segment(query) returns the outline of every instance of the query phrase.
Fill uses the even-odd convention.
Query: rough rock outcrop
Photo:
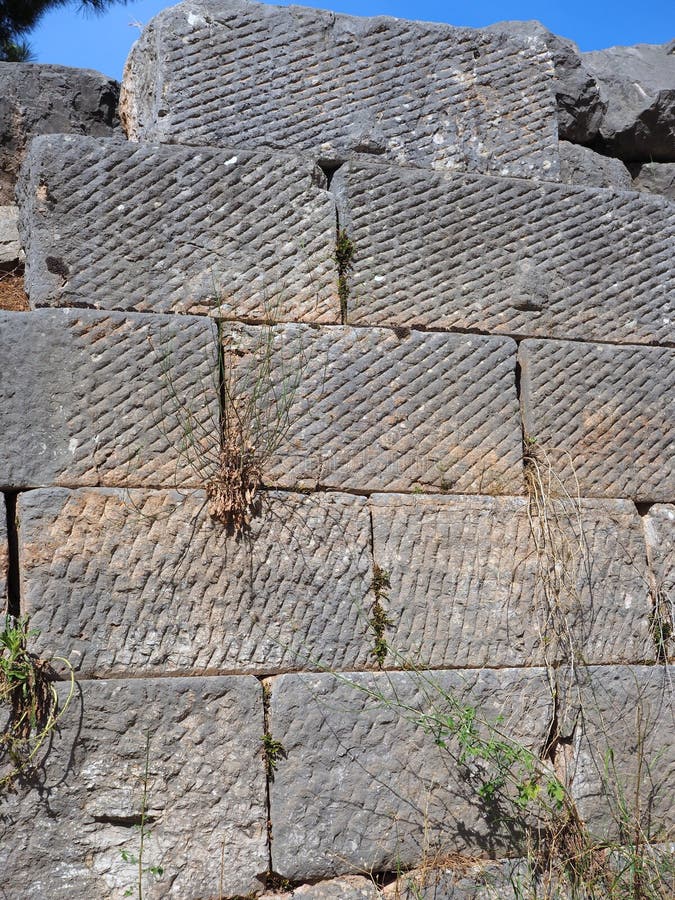
[[[97,72],[55,65],[8,63],[0,62],[0,204],[14,203],[14,185],[26,150],[31,138],[36,135],[54,133],[74,133],[98,136],[110,136],[116,131],[119,84]]]
[[[639,166],[633,180],[633,189],[661,195],[675,201],[675,163],[651,163],[647,162]]]
[[[18,262],[21,254],[21,244],[18,229],[18,210],[16,206],[12,205],[0,206],[0,264],[9,264]]]
[[[665,45],[651,45],[643,44],[630,47],[619,47],[583,53],[583,61],[597,81],[606,110],[600,123],[597,141],[606,151],[626,161],[650,161],[675,162],[675,41]]]
[[[634,189],[633,183],[630,172],[621,160],[600,154],[587,147],[561,140],[559,149],[560,155],[560,179],[563,183],[624,190]]]

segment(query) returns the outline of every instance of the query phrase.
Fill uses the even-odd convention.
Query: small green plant
[[[65,712],[74,694],[74,671],[68,660],[59,657],[54,660],[63,664],[69,672],[70,688],[65,701],[60,708],[56,684],[57,676],[50,661],[41,660],[28,650],[29,641],[38,634],[37,630],[31,630],[29,617],[16,617],[6,614],[0,636],[0,700],[7,711],[7,721],[0,739],[0,750],[8,756],[10,763],[9,772],[0,778],[0,789],[11,786],[17,778],[30,775],[35,767],[35,762],[39,752]]]
[[[371,616],[368,623],[374,634],[374,644],[372,652],[380,669],[384,665],[389,649],[386,637],[386,629],[394,624],[388,616],[382,603],[382,599],[388,598],[386,592],[391,586],[389,573],[377,565],[374,565],[372,587],[375,598],[371,608]]]
[[[262,752],[266,770],[268,777],[273,778],[280,759],[285,759],[287,755],[285,748],[281,742],[273,738],[269,732],[265,732],[262,737]]]
[[[337,236],[336,247],[334,257],[337,268],[338,276],[338,294],[343,324],[347,324],[348,310],[348,300],[350,292],[349,281],[349,274],[353,268],[354,246],[345,229],[339,229]]]
[[[135,866],[137,870],[136,883],[134,887],[127,888],[124,892],[124,896],[137,896],[138,900],[143,900],[143,885],[144,877],[149,875],[158,880],[164,875],[164,868],[160,865],[144,866],[144,858],[146,841],[152,836],[152,832],[147,828],[148,818],[148,793],[150,750],[150,733],[146,732],[144,767],[142,777],[142,793],[139,824],[133,827],[138,828],[139,836],[139,844],[137,853],[132,852],[125,849],[120,850],[121,857],[124,862]]]

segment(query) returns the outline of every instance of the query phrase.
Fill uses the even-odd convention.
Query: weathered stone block
[[[32,137],[40,134],[63,133],[74,133],[98,136],[111,136],[119,125],[117,117],[118,83],[95,71],[52,65],[23,64],[1,62],[0,68],[0,204],[14,203],[14,186],[25,151]]]
[[[255,420],[250,444],[268,448],[265,483],[291,487],[323,486],[359,490],[409,490],[417,486],[463,493],[517,493],[522,489],[521,438],[515,386],[514,344],[510,339],[342,327],[322,328],[294,325],[266,328],[231,324],[224,329],[226,366],[234,407],[240,397],[249,419]]]
[[[657,194],[664,196],[672,201],[675,201],[675,162],[671,163],[645,163],[640,166],[632,184],[635,190]]]
[[[644,519],[648,558],[656,583],[657,589],[675,601],[675,505],[656,504],[649,510],[649,514]]]
[[[623,347],[565,342],[532,340],[521,343],[519,355],[521,370],[521,401],[525,430],[546,455],[555,474],[563,480],[572,494],[590,497],[626,497],[637,501],[672,500],[675,496],[675,474],[672,463],[675,435],[675,422],[666,402],[675,389],[675,350],[662,348]]]
[[[6,502],[4,496],[0,494],[0,614],[2,614],[7,610],[8,590],[9,568],[9,547],[7,525],[7,517]]]
[[[621,160],[602,155],[587,147],[565,141],[560,141],[560,181],[566,184],[630,190],[634,189],[630,172]]]
[[[0,801],[0,864],[4,880],[16,898],[61,900],[121,897],[126,890],[138,891],[139,826],[144,792],[147,805],[143,867],[163,867],[162,876],[143,875],[143,896],[153,900],[173,896],[194,900],[216,894],[220,883],[223,896],[243,895],[262,886],[257,877],[267,869],[265,783],[259,738],[264,731],[260,684],[252,677],[130,680],[81,682],[39,767],[39,782],[19,785],[17,795],[5,794]]]
[[[501,732],[533,749],[544,740],[552,705],[543,669],[503,669],[456,672],[398,672],[335,677],[330,674],[281,676],[271,682],[270,731],[286,750],[286,757],[280,761],[270,791],[273,828],[272,859],[274,870],[291,879],[308,879],[353,871],[390,871],[417,864],[424,858],[467,849],[501,854],[519,845],[517,830],[510,833],[505,821],[493,821],[476,795],[481,779],[471,776],[466,765],[457,762],[459,750],[453,738],[444,750],[435,743],[434,721],[457,711],[457,703],[476,707],[478,718],[493,723],[501,716]]]
[[[263,895],[259,900],[380,900],[381,894],[373,879],[369,879],[362,876],[355,875],[321,881],[315,884],[306,884],[294,887],[291,891],[280,894],[277,892]]]
[[[12,205],[0,206],[0,264],[13,263],[18,260],[21,252],[21,246],[18,232],[17,221],[17,207]]]
[[[401,666],[408,662],[428,668],[533,665],[578,659],[588,662],[644,661],[655,658],[650,635],[650,594],[641,521],[632,503],[552,500],[540,511],[525,498],[376,496],[371,499],[375,563],[387,574],[390,584],[381,601],[392,624],[385,632],[391,651],[387,664]]]
[[[675,772],[675,745],[672,739],[673,714],[672,681],[675,672],[672,666],[632,667],[590,667],[577,673],[579,681],[573,688],[574,702],[583,714],[576,720],[575,751],[568,773],[572,780],[572,792],[582,817],[592,833],[616,840],[620,834],[631,833],[638,827],[646,841],[669,840],[675,821],[675,812],[672,802],[672,785]],[[621,806],[625,807],[625,822],[621,817]]]
[[[372,640],[367,622],[372,565],[369,516],[364,498],[333,494],[312,497],[279,493],[263,494],[260,515],[252,520],[250,532],[239,541],[207,514],[204,492],[89,490],[50,489],[21,494],[19,514],[23,604],[39,634],[34,640],[41,655],[68,657],[80,672],[92,675],[192,673],[227,671],[270,672],[310,667],[353,668],[369,664]]]
[[[349,163],[333,179],[355,252],[348,321],[355,325],[420,325],[434,328],[468,329],[517,335],[649,343],[673,339],[668,307],[675,282],[675,207],[660,198],[564,185],[536,185],[523,180],[412,171],[394,167]]]
[[[22,229],[26,251],[27,288],[33,306],[92,306],[99,309],[191,313],[213,312],[225,317],[296,319],[323,322],[340,322],[335,261],[335,201],[322,187],[326,179],[315,163],[298,155],[140,145],[61,136],[36,140],[29,151],[18,190],[22,203]]]
[[[199,470],[215,454],[218,443],[217,342],[215,326],[210,319],[65,310],[44,310],[27,313],[0,313],[0,487],[21,488],[54,484],[69,486],[100,485],[170,486],[200,483]]]
[[[132,50],[126,68],[120,106],[122,119],[131,140],[173,142],[193,145],[294,147],[331,160],[353,153],[380,154],[398,163],[438,168],[457,168],[539,178],[557,178],[557,120],[552,86],[553,68],[544,40],[379,17],[366,19],[298,7],[283,8],[234,0],[190,0],[156,16]]]

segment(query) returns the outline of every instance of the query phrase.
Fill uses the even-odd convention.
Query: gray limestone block
[[[348,322],[357,325],[419,325],[432,328],[469,329],[515,335],[649,343],[672,339],[673,329],[668,316],[669,297],[675,284],[675,212],[671,203],[656,197],[568,185],[536,184],[524,180],[414,171],[382,165],[349,163],[333,177],[354,249]]]
[[[264,894],[259,900],[380,900],[381,894],[373,880],[359,875],[330,879],[313,884],[305,884],[295,887],[289,892]]]
[[[628,169],[621,160],[599,154],[587,147],[561,140],[559,147],[561,172],[560,179],[563,183],[605,188],[614,188],[620,190],[630,190],[635,189]]]
[[[583,59],[578,47],[570,40],[552,33],[536,20],[499,22],[485,29],[491,32],[504,32],[522,38],[528,36],[543,40],[551,53],[555,75],[553,87],[556,99],[559,134],[560,138],[568,141],[587,142],[596,137],[606,106],[600,96],[600,92],[596,79]]]
[[[520,498],[377,495],[371,498],[374,560],[390,581],[380,600],[392,625],[386,629],[390,665],[400,667],[410,664],[424,668],[538,665],[575,659],[600,663],[654,660],[650,629],[650,591],[641,521],[633,504],[626,501],[599,502],[552,499],[545,506]]]
[[[0,68],[0,204],[13,203],[15,182],[27,147],[32,137],[43,134],[72,133],[99,136],[112,136],[118,128],[117,107],[119,84],[98,72],[56,65],[23,64],[2,62]]]
[[[0,615],[4,614],[7,609],[8,593],[9,567],[9,546],[7,524],[7,518],[6,501],[3,495],[0,494]]]
[[[12,205],[0,206],[0,264],[11,263],[18,261],[21,254],[21,245],[18,230],[17,219],[18,211],[16,206]]]
[[[192,145],[243,146],[303,149],[330,161],[355,153],[382,155],[396,163],[436,168],[453,168],[537,178],[558,178],[557,126],[550,55],[543,40],[388,18],[359,18],[299,7],[278,7],[235,0],[191,0],[158,14],[145,30],[127,60],[119,111],[130,140],[172,142]]]
[[[28,154],[18,189],[21,200],[21,229],[26,250],[26,283],[32,306],[87,306],[101,309],[202,314],[209,312],[225,317],[297,319],[314,322],[340,322],[335,265],[335,207],[320,169],[310,160],[292,154],[169,147],[60,136],[35,140]]]
[[[142,891],[147,900],[174,897],[196,900],[217,895],[230,897],[261,889],[259,877],[267,869],[265,779],[260,740],[264,728],[260,684],[250,676],[220,678],[124,680],[81,682],[40,760],[35,777],[0,799],[0,865],[8,897],[27,900],[118,899],[128,890],[137,895],[141,807],[145,790],[146,806]],[[159,877],[146,870],[161,866]],[[58,691],[63,701],[66,684]]]
[[[633,189],[640,191],[658,194],[666,197],[670,200],[675,201],[675,163],[645,163],[640,165],[633,181]]]
[[[662,45],[643,44],[627,47],[616,47],[582,54],[583,63],[596,79],[606,111],[600,123],[598,141],[613,154],[625,160],[675,162],[675,42]]]
[[[557,900],[567,900],[567,894],[557,894],[538,893],[537,888],[541,889],[533,871],[533,863],[524,859],[514,859],[494,861],[457,858],[454,862],[456,867],[440,862],[437,866],[432,862],[425,867],[400,874],[395,883],[384,888],[382,900],[521,900],[525,897],[553,896]]]
[[[243,408],[242,418],[252,421],[251,445],[265,448],[265,483],[288,487],[327,487],[340,489],[405,491],[422,487],[459,493],[518,493],[522,488],[522,447],[515,383],[515,344],[510,339],[463,335],[339,327],[227,325],[223,330],[227,392],[231,409]]]
[[[573,496],[630,498],[636,501],[672,501],[675,497],[675,473],[672,466],[675,430],[671,401],[675,387],[675,351],[667,348],[618,346],[552,341],[528,340],[521,344],[519,354],[521,370],[521,402],[525,431],[544,455],[545,463]]]
[[[27,313],[0,312],[0,486],[12,489],[56,484],[64,486],[106,485],[170,486],[200,483],[199,471],[216,453],[219,430],[216,327],[210,319],[136,314],[100,313],[87,310],[41,310]]]
[[[672,786],[675,775],[675,745],[672,740],[674,717],[672,682],[675,672],[672,666],[605,666],[578,670],[573,693],[579,711],[572,734],[574,751],[568,764],[567,776],[580,813],[592,834],[614,840],[628,828],[631,834],[638,825],[646,841],[669,840],[675,821],[675,810],[672,803]],[[623,803],[626,819],[622,824],[620,813]]]
[[[273,869],[285,878],[310,880],[348,872],[393,871],[410,867],[436,855],[466,851],[506,856],[521,845],[522,835],[482,803],[478,793],[482,776],[479,763],[461,763],[455,738],[442,747],[435,742],[434,723],[458,711],[457,704],[473,707],[483,728],[498,727],[503,733],[534,750],[545,740],[552,708],[545,673],[541,668],[439,672],[402,672],[338,676],[330,674],[281,676],[272,680],[269,719],[270,734],[285,747],[270,787]]]
[[[372,574],[370,520],[365,499],[336,493],[317,496],[265,492],[246,537],[238,539],[209,516],[204,492],[46,489],[22,493],[19,506],[22,603],[39,633],[35,646],[42,655],[67,657],[80,673],[97,677],[130,673],[152,675],[233,672],[267,673],[312,667],[357,668],[372,664],[372,639],[367,622]]]
[[[645,532],[649,562],[654,575],[657,588],[662,591],[675,602],[675,506],[664,504],[654,504],[644,519]]]

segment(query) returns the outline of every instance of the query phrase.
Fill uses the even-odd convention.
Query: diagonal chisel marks
[[[641,662],[655,658],[650,635],[650,592],[641,522],[633,504],[626,501],[584,501],[580,504],[552,500],[548,518],[556,533],[556,546],[550,548],[551,558],[539,559],[533,537],[526,498],[375,496],[371,498],[375,563],[389,575],[390,587],[386,593],[386,612],[393,624],[386,632],[391,654],[387,664],[401,667],[410,663],[423,668],[534,665],[570,659],[598,662]],[[555,565],[566,573],[556,598],[545,597],[542,572]]]
[[[340,319],[334,261],[335,211],[333,199],[321,186],[324,177],[314,163],[297,155],[142,145],[53,135],[34,142],[28,155],[19,189],[22,200],[22,228],[27,258],[26,286],[33,306],[91,306],[100,309],[203,314],[210,311],[226,317],[295,319],[331,323]]]
[[[675,617],[675,505],[655,504],[649,511],[648,515],[643,518],[650,567],[654,577],[656,589],[660,594],[668,607],[671,617]]]
[[[336,175],[333,184],[344,208],[354,249],[353,272],[350,280],[349,323],[355,325],[417,325],[447,329],[466,329],[504,334],[640,343],[674,342],[672,295],[675,284],[675,208],[665,200],[643,194],[475,176],[410,171],[390,166],[351,162]]]
[[[350,871],[394,871],[397,864],[405,868],[452,852],[483,851],[488,844],[492,855],[513,854],[521,843],[503,816],[493,820],[477,800],[475,779],[456,761],[459,750],[453,738],[445,751],[435,744],[431,718],[441,721],[466,703],[493,725],[502,716],[501,732],[535,751],[544,743],[552,706],[543,669],[505,669],[456,672],[406,672],[353,675],[285,675],[271,681],[270,730],[288,751],[270,786],[271,814],[275,829],[271,855],[275,872],[294,880],[309,880]],[[427,732],[418,724],[426,719]]]
[[[146,679],[78,682],[76,695],[51,736],[48,758],[37,779],[22,779],[15,794],[4,792],[0,825],[0,865],[7,896],[24,900],[91,898],[107,900],[124,896],[138,881],[138,866],[128,860],[138,857],[141,802],[143,795],[146,746],[148,751],[147,810],[143,898],[161,900],[169,896],[188,898],[213,896],[213,884],[220,884],[223,896],[247,895],[261,884],[257,877],[267,865],[265,775],[259,747],[263,724],[260,683],[251,676],[214,678]],[[161,878],[148,877],[151,866],[164,868]],[[62,704],[67,692],[67,684],[57,686]]]
[[[417,486],[467,493],[517,493],[522,489],[521,442],[515,383],[515,344],[509,339],[413,332],[400,336],[389,330],[340,327],[278,326],[265,332],[256,326],[231,325],[224,328],[226,367],[243,395],[258,390],[257,408],[261,419],[285,395],[287,404],[278,442],[265,466],[267,483],[288,487],[320,485],[350,490],[409,490]],[[258,375],[268,364],[272,372],[261,390]]]
[[[209,518],[203,492],[88,490],[51,489],[28,492],[20,497],[20,547],[25,608],[38,630],[37,653],[68,657],[84,675],[183,673],[227,671],[267,672],[320,666],[351,668],[369,665],[371,645],[366,618],[371,601],[370,521],[365,499],[337,494],[310,497],[280,493],[263,495],[262,514],[253,520],[250,533],[242,542],[227,534],[223,525]]]
[[[198,145],[298,148],[332,160],[353,153],[381,154],[397,163],[554,179],[558,177],[557,127],[550,56],[543,42],[442,25],[384,18],[364,19],[299,8],[285,9],[236,0],[184,3],[157,16],[135,46],[127,63],[120,107],[130,139]]]
[[[675,351],[663,348],[622,347],[549,341],[529,340],[521,344],[519,355],[522,373],[521,401],[526,432],[546,453],[556,474],[563,478],[570,494],[591,497],[625,497],[638,501],[672,501],[675,496],[675,474],[672,463],[675,446]]]
[[[0,482],[11,489],[47,485],[172,485],[199,484],[204,474],[194,469],[217,455],[219,435],[216,327],[209,319],[64,310],[42,310],[30,313],[0,313],[0,469]]]

